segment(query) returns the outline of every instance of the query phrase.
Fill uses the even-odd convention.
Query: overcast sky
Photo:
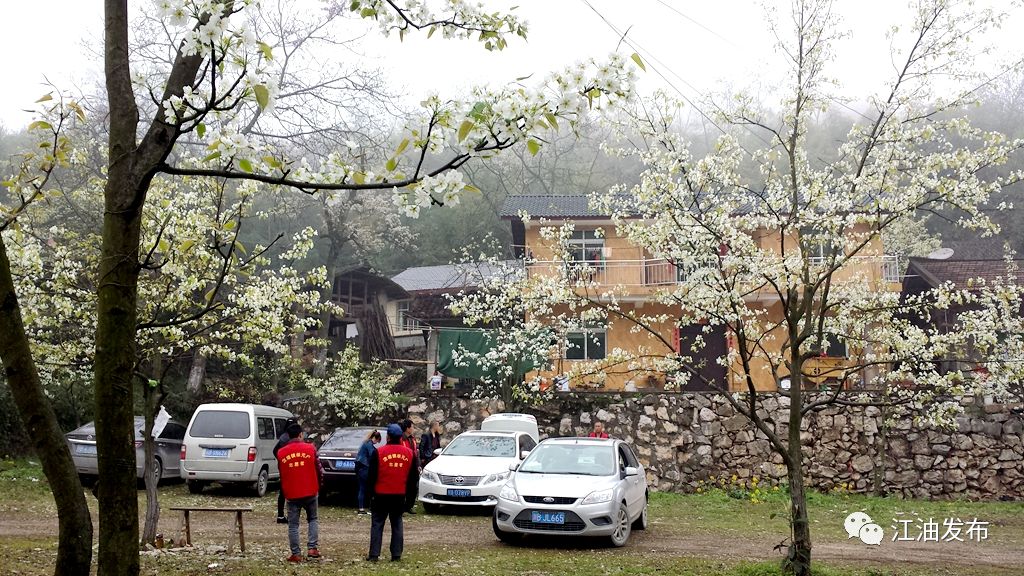
[[[635,46],[619,48],[627,54],[638,50],[648,64],[648,71],[642,75],[641,89],[646,91],[660,86],[694,99],[711,91],[751,87],[763,94],[778,82],[771,76],[780,66],[761,2],[749,0],[588,0],[483,0],[489,8],[499,9],[518,4],[517,12],[529,22],[529,40],[511,39],[504,53],[488,53],[476,42],[455,42],[423,37],[379,39],[371,34],[361,45],[371,64],[384,69],[409,97],[417,100],[430,91],[455,96],[471,85],[492,82],[504,83],[532,73],[539,81],[545,73],[577,60],[602,56],[619,46],[621,31],[629,30],[625,40]],[[51,89],[44,86],[45,78],[65,90],[88,87],[99,79],[103,65],[86,46],[97,50],[102,37],[102,5],[97,0],[54,0],[44,1],[0,0],[5,27],[0,39],[0,69],[6,82],[0,94],[0,121],[10,129],[26,125],[31,116],[21,111]],[[891,75],[885,29],[908,14],[902,2],[885,0],[839,1],[836,6],[850,35],[840,43],[832,73],[840,82],[843,93],[857,99],[877,91]],[[995,74],[1007,64],[1024,58],[1024,40],[1019,32],[1024,19],[1017,8],[1003,30],[988,37],[999,49],[981,65]],[[765,0],[768,5],[789,6],[786,0]],[[320,0],[304,0],[314,10]],[[996,7],[1010,3],[990,0]],[[151,0],[132,2],[139,7]]]

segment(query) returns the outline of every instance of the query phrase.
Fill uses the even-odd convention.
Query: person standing
[[[419,471],[422,467],[422,462],[419,460],[417,444],[414,435],[414,429],[412,419],[404,419],[401,424],[402,435],[401,438],[401,444],[409,448],[412,452],[414,456],[416,470]],[[418,485],[414,485],[413,489],[408,495],[406,508],[406,512],[410,514],[416,514],[414,507],[415,507],[416,499],[418,491]]]
[[[358,514],[367,514],[366,506],[366,502],[368,490],[369,472],[371,459],[376,458],[376,444],[379,444],[381,440],[381,433],[377,430],[372,430],[361,445],[357,454],[356,463],[356,472],[358,483],[357,503],[358,505]]]
[[[605,439],[610,437],[604,430],[603,422],[599,421],[595,421],[593,431],[589,435],[590,438],[600,438]]]
[[[286,428],[291,440],[278,450],[277,456],[281,479],[281,489],[287,501],[288,536],[291,555],[286,560],[290,562],[300,562],[302,558],[300,552],[299,526],[301,511],[305,511],[308,525],[307,542],[307,559],[317,559],[321,557],[318,548],[318,493],[322,478],[322,470],[316,449],[311,443],[305,442],[302,428],[296,421]]]
[[[435,420],[430,422],[430,428],[421,436],[419,448],[419,458],[421,466],[426,466],[435,456],[435,450],[441,448],[441,434],[440,436],[441,427],[439,422]]]
[[[272,451],[274,457],[277,458],[278,451],[292,439],[287,431],[290,426],[296,422],[294,419],[289,418],[285,423],[284,430],[278,438],[278,441]],[[279,488],[277,504],[277,524],[286,524],[288,521],[284,514],[285,498],[283,489]]]
[[[391,531],[390,550],[392,561],[400,561],[404,546],[403,515],[409,493],[414,494],[418,478],[415,453],[403,443],[403,428],[397,424],[390,424],[387,429],[387,444],[376,450],[375,458],[371,458],[368,484],[372,489],[370,546],[367,560],[374,562],[378,560],[382,545],[384,525],[386,520],[390,522]]]

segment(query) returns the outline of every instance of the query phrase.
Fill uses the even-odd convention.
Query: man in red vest
[[[589,437],[593,438],[597,438],[606,439],[610,436],[604,431],[604,427],[603,422],[599,421],[595,421],[593,431],[589,435]]]
[[[396,424],[390,424],[387,429],[387,444],[377,450],[370,460],[368,485],[372,492],[370,549],[367,560],[376,562],[381,551],[385,519],[390,521],[391,531],[390,552],[392,561],[400,560],[404,546],[403,517],[409,493],[414,495],[419,477],[415,452],[402,443],[403,428]]]
[[[322,470],[316,449],[312,444],[305,442],[302,427],[296,422],[292,422],[285,430],[292,439],[277,451],[277,456],[281,479],[281,489],[287,502],[288,514],[288,535],[291,555],[286,559],[290,562],[298,562],[302,560],[300,553],[299,525],[301,511],[305,510],[308,524],[307,547],[307,557],[312,560],[321,558],[318,548],[318,493],[322,478]]]

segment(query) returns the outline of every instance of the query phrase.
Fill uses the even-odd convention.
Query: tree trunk
[[[318,339],[326,343],[317,351],[312,373],[314,377],[325,378],[329,356],[333,348],[330,338],[330,328],[332,312],[328,310],[321,313],[321,320],[317,335]],[[321,289],[321,302],[330,301],[333,295],[335,278],[337,270],[337,262],[340,252],[333,234],[329,233],[329,251],[326,265],[328,282],[326,287]],[[351,314],[351,310],[345,310],[346,317]],[[325,207],[325,218],[330,216]]]
[[[0,324],[4,327],[0,332],[0,359],[3,363],[6,380],[11,390],[18,412],[39,459],[53,495],[58,512],[58,526],[59,536],[54,574],[89,574],[92,555],[93,526],[82,486],[57,419],[45,394],[33,359],[14,287],[10,264],[2,236],[0,236]]]
[[[160,513],[158,494],[158,487],[159,479],[154,477],[153,463],[155,458],[155,447],[156,441],[153,437],[153,431],[155,418],[160,409],[163,395],[159,390],[146,383],[144,387],[145,424],[143,433],[145,462],[144,475],[146,494],[146,509],[144,525],[141,538],[142,545],[155,543]]]
[[[803,457],[800,436],[802,420],[802,367],[802,362],[799,358],[799,350],[793,349],[792,354],[796,359],[791,368],[790,409],[787,440],[788,456],[787,470],[790,493],[792,542],[789,548],[787,560],[789,570],[796,576],[811,576],[811,541],[802,463]]]
[[[187,384],[187,391],[194,397],[198,397],[201,391],[203,381],[205,376],[207,361],[206,355],[199,350],[196,350],[193,355],[193,360]]]

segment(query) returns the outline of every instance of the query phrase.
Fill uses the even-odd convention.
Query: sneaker
[[[374,556],[367,556],[365,560],[369,562],[378,562],[379,558]]]
[[[291,554],[287,559],[288,562],[300,562],[302,561],[302,557],[300,555],[296,554]]]
[[[413,515],[417,514],[415,510],[412,508],[411,508],[406,511],[407,514]]]
[[[390,561],[391,560],[393,562],[397,562],[401,560],[401,557],[399,556],[395,557],[391,557]]]
[[[356,513],[360,515],[364,515],[368,514],[367,510],[363,509],[359,509]]]
[[[281,524],[287,524],[288,522],[287,518],[284,516],[278,516],[276,520],[276,523]]]
[[[318,549],[314,548],[310,548],[307,553],[307,557],[310,559],[320,559],[321,557],[320,553],[319,553]]]

